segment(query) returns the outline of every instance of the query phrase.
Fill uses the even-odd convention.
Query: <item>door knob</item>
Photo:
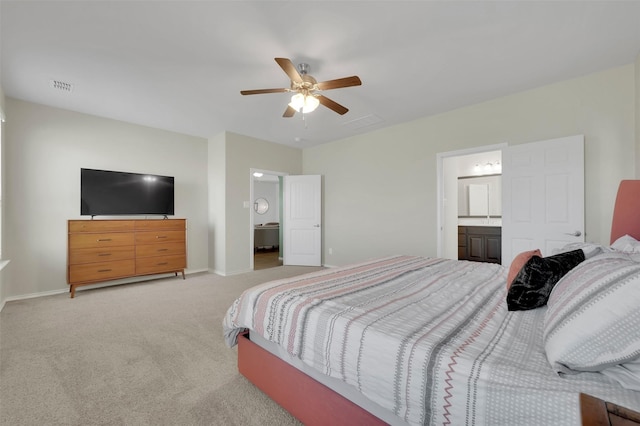
[[[582,235],[581,231],[575,231],[572,233],[565,233],[565,235],[568,235],[578,237]]]

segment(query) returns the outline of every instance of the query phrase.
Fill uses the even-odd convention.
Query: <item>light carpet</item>
[[[8,302],[0,314],[0,425],[299,425],[299,422],[240,375],[237,370],[237,350],[225,346],[222,333],[222,319],[227,309],[243,290],[260,283],[313,271],[320,268],[284,266],[228,277],[205,273],[188,276],[185,280],[173,277],[139,283],[77,291],[74,300],[66,294]]]

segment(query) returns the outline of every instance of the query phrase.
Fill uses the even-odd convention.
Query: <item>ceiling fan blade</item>
[[[349,111],[347,108],[326,97],[322,95],[318,95],[317,98],[321,104],[330,109],[341,115],[343,115]]]
[[[294,115],[296,112],[296,110],[290,106],[287,106],[287,108],[284,113],[283,116],[283,117],[288,118],[294,116]]]
[[[353,76],[332,80],[317,83],[317,88],[320,90],[327,90],[346,87],[357,86],[363,84],[358,76]]]
[[[300,83],[302,82],[302,78],[294,65],[289,59],[285,58],[275,58],[275,60],[278,64],[289,77],[293,82]]]
[[[281,93],[289,91],[289,89],[282,88],[279,88],[275,89],[268,89],[248,90],[244,90],[240,92],[243,95],[264,94],[271,93]]]

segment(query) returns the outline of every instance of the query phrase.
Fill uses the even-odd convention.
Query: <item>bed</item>
[[[556,255],[543,258],[531,254],[514,276],[501,265],[413,256],[393,256],[266,283],[245,291],[230,307],[222,323],[228,346],[238,345],[238,365],[241,373],[305,424],[327,424],[560,425],[581,425],[580,394],[586,394],[635,410],[640,409],[640,313],[640,242],[640,181],[622,181],[617,197],[610,247],[587,244],[570,246]],[[538,272],[549,278],[550,271],[554,282],[542,304],[537,298],[512,298]],[[526,299],[539,304],[534,307],[517,305]],[[565,267],[569,257],[577,264]]]

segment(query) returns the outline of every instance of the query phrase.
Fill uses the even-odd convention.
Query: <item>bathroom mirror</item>
[[[501,198],[502,198],[501,175],[487,175],[481,176],[458,177],[458,217],[501,217],[502,213]]]
[[[269,205],[268,201],[264,198],[259,198],[255,200],[254,205],[254,209],[256,213],[260,214],[264,214],[268,211],[269,207]]]
[[[489,184],[468,184],[468,212],[469,216],[485,216],[489,215]]]

